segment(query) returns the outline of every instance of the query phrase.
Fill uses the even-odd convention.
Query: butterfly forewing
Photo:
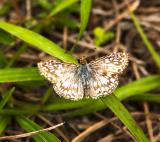
[[[117,52],[119,53],[114,53],[108,56],[106,56],[99,58],[94,61],[91,61],[89,64],[91,67],[92,68],[95,70],[97,70],[99,73],[108,74],[106,75],[111,74],[121,74],[126,67],[127,67],[128,63],[128,54],[126,53]]]
[[[41,74],[47,79],[53,83],[53,87],[56,92],[59,96],[63,96],[64,98],[69,99],[75,100],[82,99],[83,97],[83,88],[81,80],[76,74],[77,69],[77,65],[66,63],[62,62],[58,60],[53,60],[55,59],[47,61],[43,61],[39,63],[38,62],[38,67],[40,71]]]

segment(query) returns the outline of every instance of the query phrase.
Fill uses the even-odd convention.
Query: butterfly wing
[[[120,53],[114,53],[108,56],[103,57],[89,63],[89,67],[90,67],[92,71],[91,70],[92,75],[90,76],[92,76],[90,80],[90,96],[95,99],[99,97],[111,94],[115,89],[118,85],[118,75],[123,72],[123,71],[126,67],[128,64],[128,56],[126,53],[122,53],[118,52]]]
[[[81,80],[76,74],[76,73],[78,66],[73,64],[65,63],[58,60],[48,60],[50,61],[46,61],[38,63],[38,67],[40,71],[41,75],[42,75],[52,83],[53,83],[53,87],[56,92],[59,96],[63,96],[64,98],[74,100],[78,100],[83,98],[83,88]]]
[[[61,96],[62,96],[67,99],[74,100],[79,100],[83,98],[83,94],[84,94],[83,90],[83,86],[80,78],[73,72],[74,73],[69,72],[68,73],[64,73],[66,74],[53,86],[54,89],[57,93],[58,94]]]
[[[102,72],[108,74],[121,74],[126,67],[127,67],[128,63],[128,55],[127,53],[117,52],[119,53],[114,53],[108,56],[105,56],[97,59],[91,62],[90,61],[90,66],[91,66],[95,69],[102,73]]]
[[[99,73],[98,74],[96,70],[96,73],[92,73],[92,77],[89,82],[89,86],[90,90],[89,90],[90,92],[89,93],[91,98],[96,99],[100,97],[108,95],[112,93],[118,85],[119,81],[118,83],[118,75],[116,74],[112,75],[108,75],[106,76],[105,74],[105,76]]]

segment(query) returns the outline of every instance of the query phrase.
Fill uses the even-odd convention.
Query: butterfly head
[[[87,57],[83,56],[79,59],[80,64],[85,65],[87,62],[86,58]]]

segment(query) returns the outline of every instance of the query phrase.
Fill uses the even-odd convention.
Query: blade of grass
[[[133,96],[129,98],[128,99],[132,101],[147,101],[155,103],[160,103],[160,94],[155,94],[147,93],[144,93],[140,94]]]
[[[59,4],[53,9],[49,15],[49,16],[53,16],[58,13],[62,11],[72,5],[78,1],[76,0],[65,0]]]
[[[28,109],[23,109],[13,108],[11,109],[4,109],[0,110],[0,115],[24,115],[29,114],[29,115],[33,114],[37,114],[37,109],[35,108],[30,108],[30,110]]]
[[[5,66],[7,63],[7,61],[2,51],[0,49],[0,69],[4,67],[5,67]]]
[[[51,111],[64,110],[73,109],[85,106],[85,105],[89,105],[88,104],[93,102],[97,100],[91,100],[93,101],[86,99],[78,101],[74,101],[68,100],[62,98],[56,97],[58,98],[52,98],[54,97],[50,98],[49,98],[47,102],[44,105],[43,103],[37,104],[38,103],[34,104],[28,103],[20,101],[17,101],[16,99],[16,104],[18,108],[21,108],[21,110],[29,110],[33,108],[39,108],[36,110],[45,111]],[[8,111],[10,110],[5,110]],[[0,113],[1,115],[1,111]]]
[[[105,98],[101,98],[101,99],[107,107],[109,107],[112,111],[124,124],[128,129],[133,136],[135,137],[138,142],[149,142],[149,141],[143,132],[140,128],[136,123],[135,121],[124,106],[123,105],[113,93],[112,95],[110,95]]]
[[[142,78],[138,80],[132,82],[121,87],[120,87],[114,91],[114,94],[119,98],[122,100],[123,99],[139,94],[152,90],[156,88],[159,88],[160,86],[160,75],[152,75],[154,76],[150,76]]]
[[[14,92],[15,88],[14,86],[13,88],[12,88],[8,91],[4,93],[4,97],[0,102],[0,110],[3,108],[11,97],[13,92]]]
[[[73,53],[75,49],[77,43],[81,37],[85,30],[87,26],[89,19],[91,8],[92,4],[92,0],[81,0],[81,5],[80,12],[81,18],[80,25],[80,29],[77,40],[76,41],[76,42],[72,48],[70,52]]]
[[[73,101],[64,100],[60,98],[56,98],[60,100],[59,101],[55,99],[56,101],[50,100],[47,102],[43,108],[43,110],[60,110],[74,108],[76,108],[83,107],[74,111],[76,112],[73,111],[71,116],[74,115],[78,115],[87,113],[94,112],[101,109],[105,108],[105,106],[97,100],[93,100],[95,101],[89,99],[87,100],[83,100],[84,103],[80,103],[83,101],[78,102],[80,101],[75,102]],[[156,75],[158,76],[152,76],[146,77],[136,81],[130,83],[124,86],[118,88],[115,92],[116,96],[121,100],[123,100],[128,97],[129,97],[146,92],[160,87],[160,76]],[[8,81],[12,82],[17,81],[38,80],[42,80],[41,76],[39,75],[38,74],[38,70],[34,68],[30,70],[30,68],[26,70],[24,67],[24,69],[22,68],[19,73],[17,69],[9,71],[9,75],[6,71],[6,70],[7,69],[3,70],[3,75],[0,70],[0,76],[4,77],[2,81],[1,79],[3,78],[0,78],[0,82],[4,82]],[[26,111],[24,112],[21,109],[21,113],[27,113]],[[9,113],[13,113],[15,114],[17,112],[13,112],[13,110]],[[6,112],[2,111],[4,112],[0,112],[0,114],[4,114]],[[17,78],[17,72],[19,77]],[[38,75],[38,78],[35,77]],[[85,106],[85,107],[82,106],[86,105]]]
[[[14,40],[12,36],[6,32],[2,30],[0,30],[0,43],[4,44],[5,45],[13,45],[14,44]]]
[[[139,94],[144,93],[157,88],[160,88],[160,76],[156,75],[158,76],[153,76],[145,77],[140,79],[118,88],[114,91],[114,93],[118,99],[123,100],[129,97]],[[99,99],[93,102],[92,102],[91,98],[90,101],[93,103],[87,104],[83,107],[77,109],[70,112],[65,113],[64,115],[70,117],[81,115],[86,115],[84,114],[92,113],[96,111],[104,109],[106,107]],[[73,105],[72,108],[74,108]],[[89,99],[88,102],[89,103]],[[76,105],[75,103],[74,105]],[[76,109],[76,106],[75,107]]]
[[[93,100],[91,101],[86,99],[78,101],[73,101],[60,98],[56,98],[48,100],[48,102],[46,102],[46,104],[41,108],[43,111],[47,111],[62,110],[66,110],[76,108],[82,107],[86,105],[87,104],[92,103],[90,102],[95,101]]]
[[[1,17],[8,13],[11,8],[12,8],[12,3],[11,5],[10,1],[5,1],[4,0],[3,5],[4,6],[0,7],[0,15]]]
[[[42,104],[45,104],[49,97],[53,92],[53,88],[49,87],[45,93],[44,94],[41,101]]]
[[[43,128],[31,120],[23,116],[18,116],[17,115],[16,120],[21,127],[28,132],[30,132],[38,130],[43,129]],[[53,133],[47,132],[42,132],[38,133],[39,134],[33,136],[33,139],[37,142],[60,142],[60,141]]]
[[[0,136],[2,134],[7,126],[10,122],[11,118],[10,116],[2,116],[1,114],[0,119]]]
[[[20,47],[11,59],[7,64],[6,68],[8,68],[12,66],[22,53],[26,50],[27,46],[27,44],[24,44],[21,46]]]
[[[74,58],[73,58],[71,54],[66,53],[63,49],[53,42],[44,37],[39,34],[29,30],[12,24],[2,21],[0,21],[0,28],[19,38],[32,45],[33,45],[43,51],[49,54],[66,62],[75,63],[73,64],[78,64],[77,60]]]
[[[81,11],[80,9],[81,16],[81,20],[80,29],[78,37],[78,39],[81,37],[84,32],[86,28],[88,23],[91,10],[92,2],[92,0],[81,0]]]
[[[38,4],[45,9],[49,11],[53,8],[52,2],[51,4],[48,0],[38,0]]]
[[[82,104],[81,102],[83,101],[75,101],[77,102],[61,99],[62,98],[56,98],[54,102],[52,99],[47,102],[43,108],[43,110],[59,110],[72,108],[76,108],[82,107],[80,110],[79,109],[72,112],[70,112],[74,115],[84,114],[86,113],[95,112],[95,111],[103,109],[105,106],[101,104],[98,100],[94,100],[94,101],[89,99],[87,100],[84,99]],[[136,81],[130,83],[124,86],[120,87],[116,90],[115,91],[116,96],[121,100],[123,100],[128,97],[129,97],[146,92],[160,87],[160,76],[156,75],[158,76],[152,76],[146,77]],[[0,76],[4,77],[5,78],[0,78],[0,82],[4,82],[8,81],[12,82],[17,81],[39,80],[43,79],[38,74],[38,78],[34,78],[36,77],[38,73],[37,69],[33,68],[33,71],[29,69],[26,70],[25,67],[24,69],[20,69],[20,73],[19,70],[15,69],[10,71],[9,74],[6,72],[6,68],[4,71],[3,69],[3,75],[0,70]],[[17,79],[17,72],[19,77]],[[4,113],[5,112],[0,112],[0,113]],[[86,105],[83,107],[82,106]]]
[[[98,100],[95,101],[97,102],[93,102],[89,104],[86,104],[86,105],[71,111],[69,112],[64,113],[63,116],[70,117],[80,116],[95,112],[97,112],[98,111],[106,108],[105,105],[101,102],[102,101],[98,99]],[[76,106],[72,106],[73,109],[75,107],[76,108]]]
[[[80,102],[84,102],[83,103],[82,107],[81,104],[79,107],[79,101],[74,102],[66,100],[67,101],[63,100],[60,99],[59,102],[56,98],[54,102],[54,100],[50,99],[45,105],[43,109],[46,110],[51,111],[64,109],[77,108],[81,107],[81,108],[70,113],[66,116],[72,115],[71,116],[75,114],[75,115],[81,113],[79,114],[94,112],[98,110],[104,109],[105,107],[101,102],[100,100],[85,99],[82,101]],[[117,97],[121,100],[123,100],[127,98],[128,97],[143,93],[160,87],[160,76],[149,76],[136,81],[130,83],[124,86],[120,87],[116,90],[115,91]]]
[[[153,46],[149,40],[141,27],[139,22],[137,18],[136,17],[133,12],[130,12],[130,15],[133,22],[141,37],[144,43],[151,54],[159,69],[160,67],[160,56],[155,50]]]
[[[30,81],[43,80],[42,75],[41,77],[37,68],[9,68],[7,69],[0,69],[0,83],[7,82],[11,82],[26,81]]]
[[[20,102],[16,102],[16,103],[20,109],[15,109],[17,108],[11,109],[5,109],[1,111],[0,112],[1,116],[2,114],[9,115],[14,115],[25,114],[36,113],[38,110],[43,111],[51,111],[71,109],[77,109],[65,114],[65,116],[69,116],[70,117],[74,116],[83,115],[97,111],[105,108],[105,106],[101,101],[100,99],[96,100],[89,99],[85,99],[80,101],[73,101],[67,100],[60,98],[50,98],[45,104],[40,107],[39,105],[32,105],[28,103]],[[160,81],[160,76],[149,76],[151,77],[146,77],[121,87],[116,90],[115,92],[117,92],[116,96],[121,100],[124,100],[126,97],[127,96],[128,97],[136,95],[138,98],[137,94],[145,93],[146,92],[160,87],[160,82],[156,82],[159,81]],[[132,91],[126,91],[128,87],[129,85],[131,88],[131,90],[133,89],[133,93],[131,93]],[[146,87],[145,84],[151,84],[151,87]],[[146,89],[139,89],[138,93],[136,88],[142,88],[144,87]],[[32,111],[33,108],[38,108],[33,110]],[[147,101],[152,101],[152,99],[150,100]],[[154,101],[156,99],[155,97]],[[125,95],[126,92],[126,96]]]
[[[0,135],[1,135],[9,123],[10,123],[11,117],[9,116],[3,115],[5,116],[1,115],[0,118]],[[15,88],[14,87],[12,88],[8,91],[4,93],[4,97],[0,102],[0,110],[4,109],[3,108],[11,97],[12,93],[14,92]]]

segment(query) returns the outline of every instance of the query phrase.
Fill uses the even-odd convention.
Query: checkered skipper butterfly
[[[121,74],[128,64],[128,55],[127,53],[117,52],[119,53],[114,53],[108,56],[105,56],[97,59],[88,63],[81,62],[81,64],[77,65],[69,63],[66,63],[56,59],[45,61],[39,62],[38,65],[41,75],[42,75],[52,83],[54,89],[59,96],[62,96],[67,99],[75,100],[79,100],[83,98],[84,97],[90,97],[94,99],[111,94],[115,89],[118,85],[118,75]]]

